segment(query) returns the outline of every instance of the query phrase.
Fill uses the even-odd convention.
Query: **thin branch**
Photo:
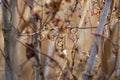
[[[65,68],[67,64],[67,60],[66,60],[62,68],[62,71],[61,71],[57,80],[61,80],[60,79]]]
[[[82,14],[83,14],[79,24],[79,28],[81,28],[84,22],[85,18],[87,14],[88,8],[89,10],[89,4],[90,0],[86,0],[88,1],[86,2],[84,10]]]
[[[28,46],[18,39],[16,38],[17,41],[27,48],[31,49],[29,50],[35,51],[46,57],[48,57],[48,58],[56,63],[60,69],[61,70],[62,70],[61,66],[59,64],[56,60],[44,53],[40,51],[32,49],[32,48]]]

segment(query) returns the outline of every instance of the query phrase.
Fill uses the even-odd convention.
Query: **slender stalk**
[[[79,28],[81,28],[83,24],[87,14],[88,8],[89,10],[89,4],[91,3],[88,3],[92,0],[87,0],[87,2],[86,2],[84,10],[82,14],[83,14],[79,24]]]
[[[118,53],[117,60],[117,64],[116,68],[117,66],[116,71],[116,76],[119,77],[120,75],[120,55],[119,51],[120,53],[120,48],[118,48],[118,52],[117,55]],[[117,33],[117,38],[120,37],[120,27],[119,29],[120,22],[117,22],[116,25],[117,31],[118,35]],[[118,45],[120,45],[120,40],[117,41]]]
[[[50,43],[49,41],[48,48],[47,52],[48,50],[47,55],[50,56],[51,56],[53,52],[54,44],[56,42],[52,41]],[[49,72],[49,68],[51,68],[49,66],[45,66],[44,73],[45,80],[46,80]],[[46,59],[45,63],[48,64],[50,63],[50,60],[47,56]]]
[[[116,75],[119,79],[120,75],[120,48],[118,48],[118,52],[117,63]],[[118,8],[116,16],[118,17],[118,20],[120,16],[120,0],[118,0],[117,3],[117,10]],[[119,19],[118,22],[117,21],[116,26],[118,29],[118,37],[120,37],[120,27],[119,29],[120,25],[120,20]],[[120,40],[118,40],[118,44],[120,47]]]
[[[90,56],[87,63],[87,67],[85,71],[84,72],[82,79],[83,80],[88,80],[89,78],[90,75],[91,77],[91,72],[94,62],[96,55],[98,52],[98,46],[101,42],[101,37],[100,36],[96,36],[93,42],[90,52]],[[104,26],[108,11],[109,11],[110,5],[112,1],[113,0],[106,0],[105,3],[104,8],[103,8],[99,22],[98,29],[97,27],[96,33],[101,35],[103,31]]]
[[[65,68],[67,64],[67,59],[64,63],[62,70],[59,75],[58,79],[56,80],[60,80],[60,79]]]
[[[38,52],[36,52],[34,57],[35,61],[34,66],[34,80],[40,80],[40,76],[39,73],[40,75],[38,68],[40,66],[39,55],[38,57]],[[37,39],[38,39],[38,34],[36,34],[32,36],[32,42],[36,44],[34,45],[36,50],[39,50],[39,43]],[[32,25],[35,31],[33,32],[37,32],[38,29],[36,20],[35,19],[33,14],[31,14]],[[34,5],[33,0],[31,0],[30,3],[28,3],[30,6],[29,5],[30,9],[34,7]]]

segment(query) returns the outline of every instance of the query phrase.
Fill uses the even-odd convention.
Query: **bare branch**
[[[90,75],[91,77],[91,72],[94,62],[96,55],[98,52],[98,46],[101,42],[101,38],[102,37],[96,36],[92,45],[90,52],[90,56],[87,63],[87,67],[85,71],[84,70],[84,75],[82,79],[83,80],[88,80],[89,78]],[[97,34],[102,34],[104,26],[108,11],[109,11],[110,3],[111,5],[112,0],[106,0],[105,3],[104,7],[102,11],[101,16],[100,18],[98,27],[96,31]]]

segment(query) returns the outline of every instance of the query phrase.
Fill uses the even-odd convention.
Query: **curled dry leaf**
[[[65,49],[63,49],[57,52],[59,52],[58,56],[59,54],[59,57],[64,58],[67,56],[67,50]]]
[[[32,43],[28,44],[30,43],[26,43],[27,47],[26,48],[26,56],[28,60],[35,56],[34,45]]]

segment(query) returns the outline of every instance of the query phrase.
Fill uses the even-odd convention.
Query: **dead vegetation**
[[[1,0],[0,4],[2,7],[0,15],[0,37],[1,35],[0,42],[0,48],[1,52],[0,57],[0,80],[119,80],[120,76],[120,61],[119,57],[120,57],[119,43],[120,43],[119,39],[120,31],[119,33],[120,19],[120,0],[15,0],[17,1],[11,0]]]

